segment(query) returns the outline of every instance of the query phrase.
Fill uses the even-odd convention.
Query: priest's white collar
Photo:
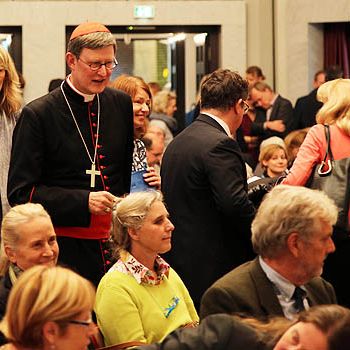
[[[71,80],[71,75],[68,75],[67,80],[67,82],[69,85],[73,90],[84,98],[84,102],[90,102],[94,100],[95,94],[86,94],[78,90],[73,84]]]

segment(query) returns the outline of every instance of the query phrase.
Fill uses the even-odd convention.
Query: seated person
[[[175,350],[225,350],[229,349],[240,350],[284,350],[288,349],[331,350],[348,349],[350,345],[350,310],[337,305],[323,305],[313,307],[299,314],[297,318],[292,321],[278,317],[274,317],[267,323],[252,319],[242,319],[234,316],[222,314],[212,315],[203,320],[197,329],[180,329],[167,336],[162,343],[155,344],[139,347],[134,350]]]
[[[164,139],[161,137],[156,136],[154,133],[146,133],[142,140],[146,148],[147,160],[149,166],[154,167],[155,170],[157,174],[160,174],[160,168],[163,155],[164,151]]]
[[[262,149],[259,156],[259,161],[263,171],[262,177],[266,177],[273,178],[278,176],[282,176],[287,169],[287,156],[285,148],[283,146],[276,144],[270,144]]]
[[[262,141],[259,147],[259,151],[258,158],[259,160],[259,155],[262,153],[264,148],[270,145],[278,145],[286,149],[286,146],[283,139],[279,137],[275,136],[273,136],[269,138]],[[262,177],[264,172],[264,170],[260,163],[258,163],[255,168],[254,171],[254,175]]]
[[[286,136],[284,140],[287,152],[288,158],[288,168],[291,168],[296,158],[299,151],[299,149],[307,135],[308,129],[303,129],[299,130],[295,130],[291,132]]]
[[[332,239],[332,227],[337,219],[338,211],[333,201],[328,198],[323,192],[295,186],[277,185],[265,197],[258,210],[252,225],[252,241],[253,247],[258,257],[234,269],[214,283],[205,293],[202,299],[200,313],[201,318],[217,313],[243,313],[253,317],[282,316],[291,319],[300,311],[314,305],[336,303],[336,297],[333,287],[321,277],[324,261],[328,254],[334,252],[335,248]]]
[[[5,216],[2,223],[1,232],[0,273],[2,277],[0,283],[0,319],[4,317],[9,292],[19,276],[22,272],[35,265],[40,265],[55,266],[57,262],[59,250],[54,229],[49,215],[40,204],[26,203],[12,208]]]
[[[176,100],[177,98],[175,93],[164,90],[157,93],[154,98],[153,102],[153,108],[152,113],[150,116],[150,126],[158,126],[164,131],[165,135],[165,148],[171,142],[178,129],[177,121],[174,116],[177,109]]]
[[[264,341],[260,338],[260,334],[252,327],[243,323],[237,318],[230,315],[221,314],[211,315],[202,321],[198,327],[194,328],[181,328],[173,332],[169,335],[160,343],[142,346],[134,348],[136,350],[267,350]]]
[[[113,226],[113,233],[120,258],[102,279],[98,287],[95,308],[98,323],[106,345],[113,345],[126,342],[139,343],[151,343],[159,341],[178,327],[198,324],[198,317],[190,296],[184,284],[176,273],[159,255],[169,251],[171,247],[171,237],[174,227],[168,217],[168,213],[163,203],[161,193],[156,191],[134,192],[117,203],[114,215]]]
[[[256,117],[251,127],[251,135],[259,136],[261,140],[263,140],[272,136],[284,137],[291,131],[295,129],[295,123],[293,115],[293,108],[291,102],[272,90],[270,86],[262,82],[258,82],[251,86],[250,85],[249,91],[251,100],[256,107]]]
[[[27,349],[44,350],[78,350],[86,350],[92,336],[96,334],[96,326],[90,319],[95,297],[95,291],[93,286],[90,282],[69,269],[59,267],[35,266],[25,271],[11,291],[5,316],[0,328],[11,342],[0,348],[4,350],[23,350]]]

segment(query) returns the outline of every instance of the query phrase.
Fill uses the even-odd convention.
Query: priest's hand
[[[157,173],[153,167],[149,167],[148,166],[147,171],[144,175],[143,174],[144,180],[149,186],[154,187],[158,190],[160,190],[161,186],[161,177]]]
[[[89,210],[91,214],[98,215],[104,215],[111,212],[112,209],[114,205],[115,199],[116,197],[110,193],[106,191],[99,191],[95,192],[90,192],[89,197]]]

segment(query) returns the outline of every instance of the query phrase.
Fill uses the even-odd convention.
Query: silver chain
[[[79,133],[81,139],[85,147],[88,156],[92,164],[95,164],[96,159],[98,142],[99,136],[100,114],[100,105],[99,94],[97,94],[98,109],[97,118],[97,134],[95,144],[94,154],[94,158],[92,158],[89,151],[87,146],[80,129],[73,112],[71,107],[65,94],[63,88],[64,80],[61,84],[60,88],[68,107],[70,111],[72,117],[75,123],[77,129]]]

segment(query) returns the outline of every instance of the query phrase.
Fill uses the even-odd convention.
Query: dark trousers
[[[60,249],[58,261],[59,265],[68,267],[89,280],[96,286],[97,286],[100,280],[115,261],[112,257],[113,254],[112,249],[108,240],[94,239],[81,239],[66,237],[57,237],[59,248]]]

